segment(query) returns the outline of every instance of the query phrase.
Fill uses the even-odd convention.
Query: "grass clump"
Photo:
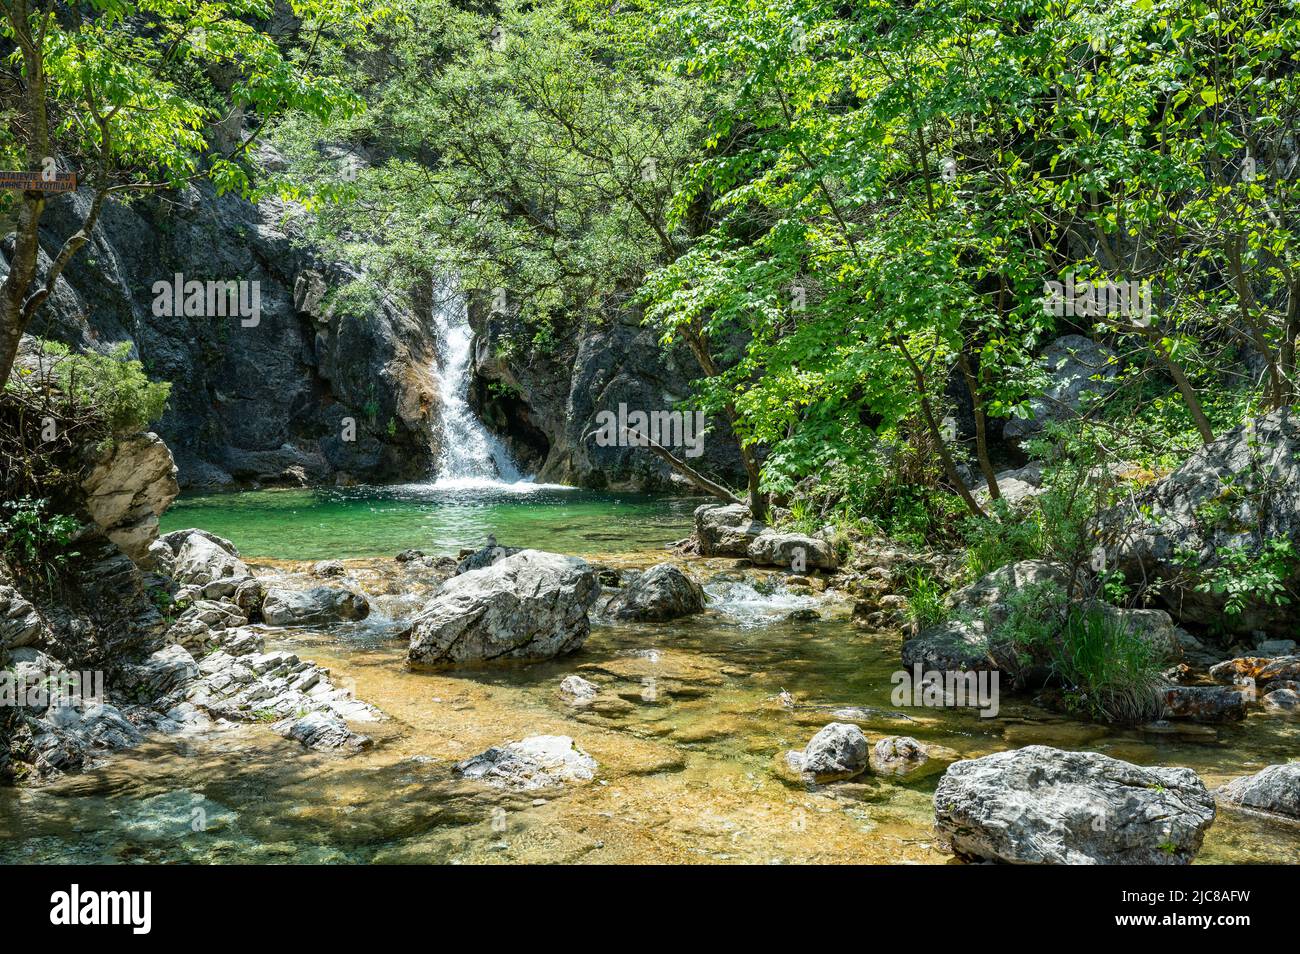
[[[1069,708],[1102,722],[1129,725],[1149,722],[1162,716],[1165,681],[1161,672],[1167,660],[1144,634],[1134,629],[1120,614],[1098,603],[1070,603],[1063,589],[1052,582],[1023,587],[1010,595],[1005,604],[1005,616],[990,628],[990,642],[1003,657],[1010,655],[1023,671],[1037,666],[1049,669],[1051,680],[1062,686]]]
[[[931,572],[919,567],[908,577],[905,595],[908,601],[907,618],[920,630],[945,622],[949,616],[949,610],[945,603],[943,585]]]

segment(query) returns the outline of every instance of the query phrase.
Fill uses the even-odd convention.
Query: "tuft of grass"
[[[1163,692],[1165,684],[1161,671],[1164,661],[1151,643],[1116,616],[1110,616],[1096,609],[1075,607],[1068,615],[1064,629],[1055,647],[1053,666],[1070,688],[1071,698],[1077,705],[1099,720],[1119,724],[1140,724],[1160,718],[1164,711]]]
[[[1004,500],[996,500],[990,505],[991,515],[989,519],[972,518],[965,523],[965,535],[967,572],[971,580],[975,580],[1000,567],[1023,560],[1037,558],[1043,555],[1043,535],[1037,510],[1030,513],[1014,513]]]
[[[908,617],[919,630],[945,622],[950,613],[944,601],[944,589],[942,583],[930,572],[923,568],[917,568],[907,580]]]

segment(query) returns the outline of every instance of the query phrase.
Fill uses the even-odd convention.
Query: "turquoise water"
[[[381,487],[263,490],[182,498],[162,517],[162,532],[197,526],[233,541],[244,556],[295,560],[342,559],[393,555],[410,547],[431,554],[455,554],[460,547],[479,546],[490,532],[501,545],[538,547],[579,556],[660,548],[689,534],[692,511],[704,498],[604,493],[522,483],[484,487],[421,484]]]

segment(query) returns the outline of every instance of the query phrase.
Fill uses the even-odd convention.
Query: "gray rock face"
[[[818,782],[826,782],[848,779],[860,774],[867,769],[869,762],[869,746],[866,737],[856,725],[844,723],[830,723],[817,732],[809,742],[797,760],[792,759],[791,764],[797,766],[802,773],[810,775]]]
[[[297,718],[291,717],[275,724],[273,728],[285,737],[298,742],[307,748],[319,751],[343,749],[359,750],[370,747],[372,741],[369,737],[353,732],[337,713],[318,710]]]
[[[1289,818],[1300,820],[1300,762],[1292,762],[1268,767],[1256,774],[1235,779],[1216,790],[1215,794],[1221,802],[1232,806]]]
[[[1041,362],[1048,375],[1049,382],[1042,395],[1030,401],[1031,416],[1025,419],[1011,418],[1004,424],[1003,435],[1009,441],[1021,441],[1041,435],[1048,422],[1073,418],[1083,405],[1087,394],[1105,395],[1115,388],[1114,380],[1119,368],[1113,351],[1080,335],[1066,335],[1050,344],[1042,353]]]
[[[485,568],[464,573],[449,580],[416,619],[411,629],[408,663],[419,668],[499,660],[542,660],[578,650],[590,633],[588,610],[599,595],[599,586],[590,567],[579,559],[533,550],[525,550]]]
[[[366,619],[370,611],[369,602],[364,595],[340,587],[319,586],[304,590],[289,590],[272,587],[267,590],[261,609],[264,621],[270,626],[320,625]]]
[[[1194,858],[1215,815],[1214,799],[1192,770],[1180,768],[1144,768],[1092,752],[1071,752],[1038,745],[953,763],[940,781],[934,796],[936,832],[941,844],[963,858],[1025,864],[1187,864]]]
[[[126,206],[109,201],[87,247],[70,262],[41,316],[50,336],[77,348],[100,350],[129,339],[152,377],[178,383],[157,432],[175,448],[181,486],[217,487],[236,481],[299,483],[343,473],[370,479],[426,474],[437,452],[432,436],[438,408],[433,325],[427,302],[377,294],[363,305],[332,306],[330,293],[357,276],[353,268],[325,264],[290,240],[303,229],[303,210],[274,198],[255,206],[232,194],[218,197],[206,185],[186,188],[159,202],[148,200]],[[155,282],[172,282],[178,272],[186,279],[258,282],[261,312],[254,326],[232,318],[154,315]],[[42,243],[50,254],[78,227],[91,199],[89,189],[50,201],[42,221]],[[355,423],[355,440],[344,440],[345,418]]]
[[[471,322],[476,333],[476,366],[469,401],[487,425],[505,440],[517,461],[543,481],[598,488],[640,490],[684,490],[683,480],[656,456],[644,448],[619,445],[603,446],[590,436],[601,425],[597,418],[602,410],[617,414],[620,403],[630,411],[670,411],[691,394],[691,383],[701,372],[683,342],[664,350],[654,329],[641,324],[641,316],[630,309],[611,310],[603,319],[572,323],[556,329],[556,346],[546,354],[520,346],[508,353],[495,345],[505,335],[517,343],[528,339],[518,331],[513,314],[488,314],[482,303],[471,301]],[[724,420],[710,419],[699,457],[687,459],[695,467],[725,483],[744,485],[744,477],[735,443]]]
[[[175,467],[170,450],[155,433],[132,435],[115,441],[106,449],[95,453],[81,482],[87,509],[97,526],[134,561],[143,562],[157,538],[158,519],[179,494]]]
[[[171,575],[177,583],[197,587],[206,598],[232,597],[240,585],[252,577],[250,569],[239,557],[237,549],[228,541],[209,533],[192,529],[169,533],[159,539],[172,550]]]
[[[767,528],[765,524],[752,519],[748,508],[740,504],[703,504],[694,511],[695,534],[701,556],[725,556],[748,557],[751,545]]]
[[[597,768],[596,760],[575,746],[573,738],[565,736],[534,736],[500,746],[495,746],[480,754],[457,764],[453,771],[464,778],[481,781],[493,787],[516,791],[528,791],[562,784],[592,780]]]
[[[2,568],[0,568],[0,660],[7,650],[31,645],[39,640],[45,630],[45,623],[36,609],[16,588],[5,581]]]
[[[747,551],[748,558],[757,565],[782,567],[800,572],[806,569],[835,570],[840,563],[831,544],[822,539],[801,534],[776,532],[768,530],[761,533],[752,540]]]
[[[1137,495],[1130,505],[1112,512],[1107,519],[1123,532],[1111,555],[1111,562],[1135,585],[1162,584],[1157,594],[1179,621],[1207,625],[1224,625],[1238,633],[1260,630],[1286,637],[1293,635],[1294,609],[1248,602],[1241,614],[1225,614],[1227,595],[1198,589],[1208,574],[1223,566],[1223,554],[1239,546],[1254,554],[1273,541],[1289,540],[1300,553],[1300,498],[1294,491],[1300,484],[1300,418],[1285,408],[1230,431],[1211,444],[1201,448],[1173,472]],[[1292,562],[1282,583],[1294,593],[1300,588],[1300,563]]]
[[[701,586],[675,566],[668,563],[661,563],[651,568],[616,593],[606,607],[606,615],[619,620],[666,621],[702,611],[705,604],[705,595]]]
[[[152,654],[139,664],[128,665],[124,671],[124,686],[139,698],[150,700],[158,698],[186,685],[199,676],[199,667],[190,651],[180,644],[172,644]]]

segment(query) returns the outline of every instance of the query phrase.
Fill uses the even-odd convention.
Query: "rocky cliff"
[[[691,395],[691,382],[700,373],[685,345],[666,350],[659,345],[655,330],[642,325],[636,312],[622,311],[604,318],[577,320],[555,331],[549,350],[522,343],[528,338],[511,314],[491,314],[481,303],[471,301],[470,315],[476,335],[475,376],[469,400],[484,422],[504,439],[517,460],[540,480],[598,489],[697,491],[647,449],[630,446],[603,446],[594,437],[602,410],[617,414],[621,403],[630,411],[673,411]],[[681,447],[673,450],[693,467],[713,478],[742,487],[745,480],[734,438],[724,421],[708,420],[699,457],[689,458]]]
[[[218,197],[207,187],[190,187],[180,192],[107,207],[91,241],[66,269],[54,294],[29,331],[79,348],[101,350],[128,339],[151,377],[174,382],[170,407],[156,429],[174,450],[182,487],[218,487],[231,484],[374,481],[418,477],[431,470],[437,446],[436,357],[428,313],[411,296],[338,294],[361,275],[345,264],[322,261],[293,238],[301,223],[302,210],[272,198],[256,205],[233,196]],[[245,282],[244,291],[257,296],[256,313],[221,317],[171,315],[180,308],[158,307],[157,282],[173,283],[178,273],[184,281]],[[84,192],[52,201],[42,222],[43,247],[49,254],[74,228],[89,199]]]

